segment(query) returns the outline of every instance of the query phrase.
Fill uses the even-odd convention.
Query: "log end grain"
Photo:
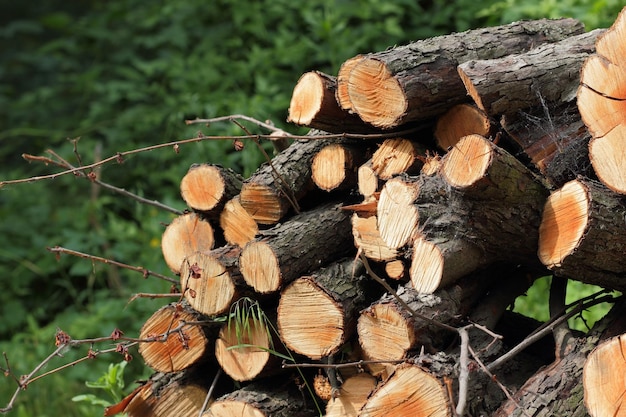
[[[268,293],[277,291],[280,289],[282,282],[281,272],[278,260],[270,245],[262,241],[254,241],[247,244],[242,251],[239,263],[241,272],[246,283],[252,287],[259,293]]]
[[[353,108],[363,121],[384,129],[397,126],[401,118],[407,112],[408,101],[402,88],[397,80],[381,60],[365,57],[356,62],[350,73],[347,89]]]
[[[439,147],[444,150],[448,150],[457,144],[459,140],[465,136],[472,134],[477,134],[487,138],[490,134],[491,130],[491,122],[485,113],[475,106],[468,104],[460,104],[454,106],[444,114],[438,118],[434,133],[435,138]]]
[[[378,226],[381,238],[390,248],[397,249],[409,243],[416,231],[418,223],[418,212],[413,203],[418,194],[418,189],[413,183],[406,183],[399,179],[392,179],[387,182],[381,192],[377,208]]]
[[[182,263],[186,257],[195,252],[208,252],[214,247],[214,235],[213,228],[209,222],[204,220],[195,213],[187,213],[176,218],[167,226],[162,236],[161,245],[163,255],[166,263],[171,270],[177,274],[180,273]]]
[[[626,404],[624,400],[626,393],[626,334],[621,335],[603,342],[594,349],[588,357],[583,368],[583,380],[585,404],[592,417],[611,416],[626,416]]]
[[[229,309],[236,295],[236,291],[235,286],[229,273],[219,260],[210,254],[197,252],[187,257],[181,269],[181,285],[185,298],[194,309],[203,314],[211,316],[221,314]]]
[[[339,390],[339,395],[335,398],[328,401],[326,408],[326,417],[341,417],[357,415],[358,410],[364,405],[371,392],[375,389],[377,382],[376,378],[366,373],[360,373],[346,379]]]
[[[197,416],[200,412],[207,394],[207,389],[196,384],[174,384],[166,386],[156,392],[150,384],[146,384],[141,390],[129,403],[124,412],[130,417],[143,417],[147,416],[160,417],[183,416]]]
[[[372,157],[372,168],[379,178],[383,180],[387,180],[400,173],[406,172],[411,168],[418,170],[423,165],[421,162],[420,148],[408,139],[398,138],[386,139],[374,153]]]
[[[271,347],[270,338],[265,323],[250,317],[246,323],[230,323],[223,326],[220,330],[218,338],[215,343],[215,356],[223,371],[236,381],[248,381],[257,377],[264,371],[271,355],[269,351]]]
[[[398,360],[404,358],[408,350],[414,347],[416,341],[411,320],[397,308],[396,304],[390,303],[378,303],[361,312],[357,324],[357,331],[361,348],[368,359],[375,360]]]
[[[282,291],[278,308],[277,323],[281,339],[289,349],[315,360],[334,354],[340,347],[345,339],[346,333],[346,318],[341,305],[336,302],[322,289],[311,280],[304,278],[296,280]]]
[[[620,194],[626,194],[626,156],[624,139],[626,134],[626,124],[620,124],[602,137],[593,139],[589,143],[589,157],[594,170],[599,180],[612,190]],[[626,106],[623,114],[626,114]]]
[[[380,182],[377,173],[374,171],[371,160],[359,166],[357,173],[359,193],[365,197],[369,197],[378,191],[379,183]]]
[[[223,231],[225,240],[230,244],[242,247],[249,242],[254,239],[259,230],[257,222],[254,219],[243,207],[238,196],[227,202],[224,207],[220,215],[220,226]]]
[[[345,61],[341,66],[338,72],[337,79],[336,99],[341,108],[348,111],[353,111],[353,106],[348,91],[348,84],[350,75],[354,67],[363,57],[362,55],[358,55]]]
[[[398,255],[398,251],[388,246],[381,237],[378,229],[376,216],[365,217],[361,217],[357,214],[353,214],[352,219],[352,231],[354,238],[355,246],[361,250],[364,256],[375,261],[387,261],[394,260]]]
[[[545,205],[539,230],[538,255],[542,263],[550,268],[559,266],[577,247],[587,228],[589,205],[587,189],[581,182],[575,180],[567,183],[560,189],[552,193],[548,198]]]
[[[186,325],[178,332],[170,333],[164,341],[161,335],[165,335],[172,329],[176,328],[183,322],[196,322],[198,316],[184,310],[179,310],[173,305],[168,305],[156,311],[144,324],[140,332],[140,339],[158,337],[158,341],[150,342],[140,342],[139,347],[139,352],[148,366],[159,372],[176,372],[187,368],[195,363],[204,355],[208,341],[200,326],[196,325]]]
[[[463,137],[459,141],[450,151],[447,155],[442,165],[442,174],[448,183],[454,187],[461,188],[467,187],[474,184],[484,177],[492,159],[492,146],[490,142],[482,136],[473,134]]]
[[[191,209],[199,211],[207,212],[215,208],[221,202],[226,199],[228,190],[232,188],[240,188],[241,182],[232,171],[228,177],[223,174],[227,172],[219,166],[208,164],[198,164],[192,166],[187,173],[182,179],[180,185],[181,196]]]
[[[391,376],[373,392],[361,410],[359,415],[374,417],[380,416],[451,417],[451,407],[448,394],[443,385],[438,379],[416,365],[404,364],[398,366]]]
[[[279,194],[274,187],[269,186],[252,182],[243,184],[240,195],[240,203],[255,221],[260,224],[271,225],[277,223],[286,213],[289,207],[283,199],[281,199]]]
[[[316,154],[313,159],[311,168],[312,172],[312,178],[315,184],[322,190],[329,191],[336,189],[345,181],[352,169],[352,160],[350,152],[346,148],[340,144],[331,144],[326,146]]]
[[[301,76],[293,91],[288,112],[288,122],[306,126],[310,124],[321,109],[325,90],[323,82],[316,72],[308,72]]]

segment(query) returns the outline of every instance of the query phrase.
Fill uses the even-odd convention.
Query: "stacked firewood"
[[[184,300],[159,309],[143,326],[141,337],[157,341],[141,343],[140,354],[156,375],[129,400],[124,410],[131,416],[195,416],[205,409],[204,416],[341,416],[562,415],[623,415],[625,326],[622,301],[586,335],[574,334],[561,319],[548,323],[553,332],[502,365],[496,361],[543,325],[511,312],[509,306],[540,276],[553,275],[550,309],[554,317],[562,317],[564,283],[570,278],[621,292],[626,288],[626,203],[626,142],[620,137],[626,112],[626,11],[609,30],[584,31],[581,23],[572,19],[527,21],[433,38],[371,54],[357,56],[345,62],[336,77],[315,71],[303,75],[294,88],[288,121],[312,128],[308,138],[296,140],[247,178],[213,164],[193,165],[181,181],[181,195],[191,210],[167,226],[161,244],[166,263],[179,277]],[[260,308],[264,315],[232,313],[242,299]],[[306,363],[299,373],[284,364]],[[224,374],[211,389],[214,374]]]

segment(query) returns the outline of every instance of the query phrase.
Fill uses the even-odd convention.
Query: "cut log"
[[[352,188],[357,182],[356,168],[364,162],[367,150],[363,147],[359,147],[341,143],[329,144],[323,148],[314,156],[311,167],[313,182],[321,189],[327,191]]]
[[[584,60],[595,52],[595,41],[606,30],[597,28],[596,30],[567,38],[558,42],[539,46],[522,54],[513,54],[497,59],[467,61],[458,66],[458,71],[467,91],[479,108],[491,116],[514,113],[519,110],[538,106],[543,101],[557,103],[569,102],[575,99],[580,79],[579,74]]]
[[[356,115],[340,107],[336,98],[337,82],[335,77],[318,71],[312,71],[303,74],[297,83],[293,91],[288,112],[287,122],[310,127],[332,133],[371,133],[376,130],[372,126],[365,123]]]
[[[591,352],[584,365],[583,380],[585,404],[592,417],[613,416],[622,416],[626,415],[626,379],[626,333],[618,337],[612,338],[601,343]]]
[[[404,138],[386,139],[374,153],[372,157],[372,167],[378,178],[383,180],[387,180],[396,175],[402,173],[414,173],[419,171],[423,165],[426,150],[424,146]]]
[[[356,330],[356,317],[359,310],[365,306],[368,299],[367,286],[369,280],[363,274],[363,264],[350,259],[336,263],[309,276],[298,278],[282,291],[278,307],[277,323],[280,336],[287,348],[315,360],[336,354]],[[316,317],[315,321],[310,319]]]
[[[626,126],[624,119],[626,112],[626,68],[623,63],[626,58],[626,49],[623,45],[626,34],[626,9],[623,9],[614,23],[596,43],[596,54],[588,58],[581,71],[581,83],[578,93],[577,101],[581,116],[593,137],[589,145],[589,154],[591,162],[598,178],[610,189],[621,194],[626,194],[626,162],[623,139]]]
[[[518,22],[496,27],[474,30],[417,41],[411,44],[368,55],[354,62],[354,66],[349,73],[347,90],[353,110],[365,121],[377,127],[387,129],[414,121],[423,120],[442,114],[454,105],[466,101],[465,90],[456,70],[458,64],[474,59],[491,59],[526,51],[543,43],[558,41],[575,34],[583,33],[583,24],[571,19]],[[339,89],[343,88],[343,78],[339,78]]]
[[[259,230],[258,225],[252,216],[241,205],[239,196],[237,196],[226,203],[220,215],[220,227],[222,228],[225,240],[230,244],[242,247],[253,239],[257,234]]]
[[[209,252],[213,247],[215,242],[213,228],[210,223],[195,213],[188,213],[177,217],[167,226],[162,236],[161,246],[164,259],[168,267],[176,274],[180,274],[182,264],[186,257],[196,252]]]
[[[477,134],[485,137],[489,137],[492,131],[492,124],[488,116],[480,109],[473,105],[467,104],[459,104],[454,106],[438,118],[435,129],[434,134],[437,144],[440,148],[446,151],[455,146],[462,137],[472,134]]]
[[[379,385],[369,398],[360,411],[359,416],[375,417],[379,416],[446,417],[451,416],[451,406],[448,393],[442,383],[428,372],[416,365],[407,363],[398,366],[388,379]]]
[[[208,213],[209,212],[214,213],[215,218],[221,211],[225,203],[239,193],[243,182],[243,178],[232,170],[213,164],[194,164],[189,169],[187,173],[182,179],[180,185],[180,190],[182,198],[192,210]]]
[[[418,210],[413,204],[418,196],[419,190],[419,186],[414,183],[406,181],[401,178],[395,178],[386,182],[381,192],[377,207],[378,230],[383,241],[392,249],[397,249],[410,243],[416,237],[419,217]]]
[[[195,416],[199,415],[207,395],[207,390],[201,378],[192,375],[188,372],[182,372],[171,374],[156,374],[144,385],[137,392],[124,411],[129,417],[164,417]]]
[[[501,118],[501,125],[508,135],[519,147],[537,169],[546,179],[551,187],[555,189],[560,187],[579,176],[588,177],[593,177],[594,173],[589,160],[588,149],[588,144],[591,137],[581,119],[576,103],[568,103],[555,107],[541,106],[511,115],[506,115]]]
[[[244,247],[239,261],[240,269],[245,281],[259,293],[269,293],[278,291],[288,283],[305,274],[312,272],[334,260],[339,259],[354,252],[349,214],[342,210],[335,204],[327,204],[310,211],[304,212],[279,225],[260,233],[259,237]]]
[[[357,172],[358,180],[358,187],[359,193],[367,199],[373,195],[378,191],[380,186],[382,182],[374,170],[372,164],[372,160],[370,159],[359,167]]]
[[[232,276],[233,266],[240,253],[239,247],[225,247],[208,253],[196,252],[185,259],[181,271],[181,287],[186,299],[195,310],[208,316],[213,316],[226,312],[238,296],[238,291]]]
[[[170,304],[159,309],[145,322],[140,332],[140,339],[155,339],[155,341],[139,342],[139,353],[148,366],[158,372],[177,372],[188,368],[206,357],[210,352],[210,336],[206,329],[197,323],[201,320],[201,316],[190,308],[179,304]]]
[[[222,326],[215,344],[215,356],[220,366],[233,380],[241,382],[248,381],[275,373],[279,370],[279,362],[278,357],[273,355],[270,351],[276,348],[266,322],[251,315],[241,323],[235,323],[235,319]]]
[[[349,59],[342,64],[338,72],[337,80],[336,97],[337,101],[341,108],[354,114],[353,107],[348,90],[348,85],[350,74],[356,63],[360,61],[363,57],[362,55],[358,55]]]
[[[276,223],[286,215],[290,208],[297,207],[298,200],[304,196],[314,185],[311,179],[311,163],[314,156],[325,146],[331,143],[331,141],[318,139],[309,141],[303,140],[296,141],[290,146],[272,159],[271,163],[265,163],[249,178],[243,184],[240,195],[241,204],[257,223],[270,225]]]
[[[623,255],[626,251],[626,236],[623,232],[623,226],[626,210],[621,197],[597,182],[579,179],[568,182],[560,189],[552,193],[545,204],[539,232],[539,242],[538,253],[540,261],[553,271],[556,275],[622,291],[626,290],[626,265],[623,261]]]
[[[399,259],[389,261],[385,263],[385,272],[387,277],[395,280],[399,280],[404,279],[406,275],[407,269],[403,261]]]
[[[209,417],[290,417],[294,416],[313,417],[317,415],[315,411],[306,402],[303,396],[298,392],[290,392],[282,383],[277,387],[258,383],[249,385],[219,398],[210,406],[210,409],[202,416]],[[189,417],[195,417],[190,414]]]
[[[365,403],[371,392],[375,389],[377,382],[376,378],[366,373],[360,373],[346,379],[342,385],[336,398],[331,398],[326,405],[325,417],[357,417],[360,409]]]
[[[389,247],[382,239],[378,230],[376,216],[362,217],[355,213],[352,217],[352,231],[354,239],[354,244],[357,249],[361,250],[364,256],[375,261],[388,261],[395,260],[399,254],[397,250]]]

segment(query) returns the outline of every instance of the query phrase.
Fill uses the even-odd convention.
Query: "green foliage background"
[[[55,168],[27,163],[19,157],[23,153],[41,155],[50,148],[77,165],[70,138],[80,138],[77,148],[84,163],[130,149],[194,136],[200,128],[207,134],[241,134],[236,127],[226,124],[203,128],[183,124],[185,119],[244,114],[263,120],[268,119],[294,133],[299,131],[284,123],[293,87],[302,73],[315,68],[334,75],[343,61],[353,56],[436,35],[527,18],[570,16],[586,21],[588,29],[610,26],[622,6],[615,0],[555,0],[518,2],[505,1],[313,0],[309,1],[175,0],[119,0],[104,2],[92,0],[42,0],[35,2],[1,2],[0,11],[0,180],[24,178],[55,172]],[[160,234],[173,215],[100,190],[84,179],[67,175],[57,179],[0,188],[0,274],[3,290],[0,294],[0,349],[6,351],[16,375],[27,373],[53,349],[53,337],[58,326],[75,338],[109,335],[116,326],[131,336],[163,301],[140,300],[127,305],[128,296],[136,292],[167,292],[169,284],[133,273],[62,255],[58,260],[44,248],[59,245],[168,273],[160,252]],[[103,181],[183,210],[178,183],[192,162],[217,162],[249,175],[263,158],[252,146],[237,154],[229,143],[204,142],[181,147],[180,155],[167,148],[127,158],[123,165],[109,164],[98,171]],[[118,357],[108,357],[56,374],[24,391],[13,414],[18,416],[101,415],[101,409],[70,403],[71,396],[85,391],[84,380],[94,380]],[[16,386],[9,377],[0,383],[0,406],[4,406]],[[135,360],[128,369],[137,377],[148,372]],[[64,360],[86,354],[70,351]]]

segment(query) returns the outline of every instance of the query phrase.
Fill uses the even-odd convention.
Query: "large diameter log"
[[[575,34],[583,33],[583,24],[572,19],[517,22],[507,25],[452,34],[419,41],[407,45],[368,55],[354,62],[354,66],[349,73],[347,89],[353,109],[365,121],[375,126],[386,129],[417,120],[424,120],[441,114],[454,105],[466,101],[465,90],[456,70],[458,64],[474,59],[491,59],[525,51],[542,43],[558,41]],[[341,89],[342,78],[338,82]]]
[[[546,202],[539,230],[539,240],[538,253],[540,261],[557,275],[621,291],[626,290],[626,265],[623,258],[626,251],[626,235],[623,230],[626,209],[620,195],[616,194],[597,182],[579,179],[568,182],[561,188],[550,195]]]
[[[313,159],[311,168],[312,172],[312,180],[321,190],[330,191],[337,189],[343,189],[352,188],[357,183],[357,167],[364,162],[367,149],[365,147],[341,143],[336,143],[327,145],[318,152]]]
[[[288,113],[287,122],[310,127],[332,133],[370,133],[374,131],[372,127],[364,122],[356,115],[340,107],[336,98],[337,82],[335,77],[318,71],[311,71],[302,75],[293,90]]]
[[[182,179],[180,185],[180,191],[183,199],[191,209],[203,212],[213,212],[217,215],[222,209],[225,203],[239,193],[243,182],[243,178],[232,170],[213,164],[194,164],[189,169],[187,173]]]
[[[354,252],[349,214],[342,210],[336,204],[327,204],[293,217],[289,220],[261,233],[258,238],[248,244],[243,248],[239,262],[240,270],[246,282],[258,292],[263,293],[275,292],[302,275],[312,272],[334,260],[344,257]]]
[[[282,291],[278,307],[277,321],[278,329],[281,339],[289,349],[315,360],[335,354],[356,331],[356,318],[358,311],[366,305],[368,279],[363,274],[363,267],[361,263],[348,259],[321,269],[312,275],[299,278],[293,282]],[[316,317],[315,321],[310,319]]]
[[[259,230],[258,225],[252,216],[241,205],[239,196],[236,196],[226,203],[220,215],[220,226],[223,231],[225,241],[232,245],[236,245],[242,247],[250,241],[254,239]]]
[[[311,162],[314,156],[325,146],[331,142],[327,140],[303,140],[295,141],[292,145],[264,164],[249,178],[243,183],[240,195],[240,203],[258,224],[275,224],[286,215],[290,208],[298,207],[298,200],[304,196],[314,185],[311,179]]]
[[[624,399],[626,395],[626,355],[626,332],[620,336],[612,338],[601,343],[590,354],[585,363],[583,370],[583,380],[585,404],[592,417],[613,416],[626,416],[626,403]]]
[[[377,382],[376,378],[366,373],[359,373],[346,379],[342,385],[337,396],[329,400],[326,406],[325,417],[357,417],[359,411],[365,403],[367,399],[376,386]]]
[[[186,257],[196,252],[209,252],[215,244],[213,226],[196,213],[188,213],[177,217],[167,226],[162,236],[161,246],[164,259],[168,267],[176,274],[180,274],[182,264]]]
[[[260,383],[256,383],[224,395],[213,402],[207,412],[202,415],[205,417],[290,417],[294,416],[313,417],[317,415],[315,411],[307,403],[301,393],[297,392],[291,392],[278,386],[266,386]]]
[[[143,325],[140,332],[140,339],[154,339],[154,341],[139,343],[139,353],[149,367],[159,372],[176,372],[188,368],[207,356],[210,351],[208,333],[201,325],[197,324],[201,319],[199,314],[187,306],[172,304],[163,307],[156,311]]]
[[[378,386],[361,409],[359,415],[364,417],[393,416],[430,417],[447,417],[451,416],[452,405],[445,387],[440,380],[415,364],[406,363],[396,367],[395,371],[391,374],[389,378]]]
[[[197,252],[188,256],[183,264],[180,277],[182,290],[186,299],[193,308],[204,315],[213,316],[226,312],[238,295],[235,279],[231,274],[236,273],[233,266],[240,253],[240,249],[236,247],[225,247],[208,253]]]
[[[623,46],[623,41],[626,31],[626,10],[623,9],[614,23],[603,36],[598,39],[596,46],[596,54],[588,58],[581,71],[581,84],[578,92],[577,103],[583,120],[593,137],[589,145],[589,156],[594,169],[599,179],[612,190],[621,194],[626,194],[626,163],[623,139],[626,131],[626,124],[623,119],[626,112],[626,70],[624,63],[626,52]]]
[[[595,51],[595,40],[606,30],[597,28],[596,30],[567,38],[559,42],[539,46],[522,54],[512,54],[498,59],[480,60],[472,60],[459,65],[458,71],[467,91],[479,108],[491,116],[514,113],[520,110],[540,105],[543,100],[555,103],[569,102],[575,99],[580,79],[579,73],[585,59]]]

